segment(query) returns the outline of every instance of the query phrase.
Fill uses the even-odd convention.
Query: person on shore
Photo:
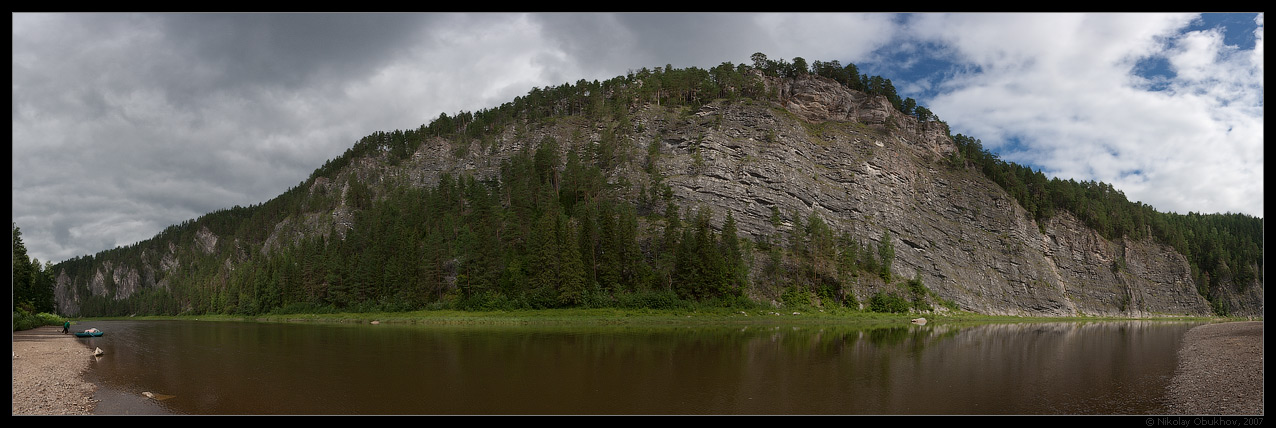
[[[64,322],[63,329],[63,334],[69,334],[69,330],[70,324],[69,320],[65,320]]]

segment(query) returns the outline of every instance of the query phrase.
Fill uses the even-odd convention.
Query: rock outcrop
[[[1153,239],[1110,241],[1063,211],[1040,225],[1005,191],[977,171],[946,161],[955,148],[943,122],[924,122],[896,111],[886,98],[849,90],[823,78],[808,77],[795,79],[766,79],[767,90],[775,94],[775,103],[715,101],[693,112],[651,105],[637,109],[628,120],[632,129],[619,130],[621,165],[610,172],[609,182],[633,185],[620,190],[637,199],[636,184],[651,181],[641,161],[653,146],[659,155],[651,160],[680,206],[710,208],[719,226],[728,212],[733,213],[740,235],[758,240],[785,236],[794,221],[817,215],[832,228],[874,245],[887,231],[895,249],[894,271],[899,278],[920,278],[933,295],[964,310],[987,314],[1037,316],[1209,316],[1211,305],[1199,294],[1187,258]],[[346,197],[351,182],[365,183],[376,193],[397,185],[433,186],[441,173],[472,174],[481,179],[498,179],[501,161],[549,136],[564,144],[585,145],[599,140],[607,127],[575,117],[523,130],[506,129],[483,143],[429,138],[403,162],[388,162],[383,151],[353,160],[333,178],[316,178],[305,190],[309,195],[336,201],[334,206],[298,213],[275,225],[259,248],[265,253],[315,233],[340,238],[351,225],[352,209]],[[168,252],[157,267],[121,267],[103,263],[89,280],[91,294],[105,293],[105,278],[110,275],[119,288],[109,291],[122,296],[139,287],[139,270],[146,279],[177,268],[180,258]],[[221,238],[203,227],[188,243],[204,253],[219,252],[230,270],[238,258]],[[1262,282],[1229,298],[1232,309],[1262,316]],[[874,292],[902,285],[866,280],[848,287],[862,302]],[[58,276],[59,307],[71,306],[77,296],[66,273]]]
[[[685,204],[713,206],[715,213],[733,212],[741,232],[756,237],[781,235],[785,231],[769,222],[773,206],[784,214],[803,218],[813,212],[834,228],[873,242],[889,230],[896,252],[895,270],[905,279],[919,275],[930,289],[963,309],[987,314],[1053,316],[1100,315],[1141,316],[1210,314],[1209,304],[1197,293],[1186,258],[1151,240],[1109,242],[1064,212],[1040,226],[1007,193],[975,171],[949,166],[942,159],[955,149],[941,123],[923,123],[895,111],[886,100],[849,91],[813,77],[789,82],[779,90],[784,110],[741,105],[719,106],[706,114],[678,122],[656,120],[646,126],[648,134],[665,142],[662,168],[677,197]],[[703,159],[703,167],[693,168],[693,150]],[[862,300],[874,289],[855,290]]]

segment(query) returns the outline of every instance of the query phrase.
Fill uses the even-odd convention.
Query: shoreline
[[[1264,415],[1263,321],[1237,321],[1206,324],[1191,329],[1184,336],[1178,353],[1179,363],[1166,390],[1166,415]],[[93,357],[91,350],[71,335],[63,335],[59,326],[42,326],[34,329],[13,332],[13,372],[12,415],[94,415],[100,400],[95,398],[99,387],[86,379]]]
[[[98,387],[86,380],[85,376],[93,357],[93,351],[78,341],[73,334],[63,334],[60,326],[42,326],[33,329],[12,332],[13,357],[12,362],[12,415],[92,415],[98,401],[93,398]]]
[[[1264,331],[1263,321],[1240,321],[1206,324],[1191,329],[1184,335],[1178,354],[1179,363],[1166,391],[1166,405],[1168,413],[1178,415],[1263,415],[1265,410],[1263,353]]]

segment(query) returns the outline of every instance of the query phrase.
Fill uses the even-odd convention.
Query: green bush
[[[341,312],[329,304],[322,304],[302,302],[293,302],[274,309],[269,312],[270,315],[305,314],[328,314]]]
[[[620,308],[629,309],[690,309],[690,303],[678,297],[675,291],[638,291],[630,293],[621,293],[616,296],[616,306]]]
[[[840,285],[834,284],[824,284],[818,291],[817,295],[823,307],[836,307],[838,306],[850,308],[858,308],[858,302],[850,289],[841,294]]]
[[[848,290],[845,294],[842,301],[842,306],[850,308],[859,308],[859,303],[853,292]]]
[[[913,308],[919,311],[927,311],[932,309],[931,305],[925,301],[925,297],[929,294],[929,291],[922,281],[920,273],[918,273],[915,277],[907,282],[907,287],[912,298],[912,304]]]
[[[937,298],[940,305],[950,310],[955,311],[960,309],[956,302],[950,299],[941,298]]]
[[[805,308],[814,306],[814,296],[811,292],[800,287],[790,286],[785,289],[779,298],[785,307]]]
[[[52,325],[62,325],[65,319],[55,314],[43,313],[33,314],[24,309],[19,308],[14,310],[13,315],[13,331],[28,330],[41,326]]]
[[[557,291],[550,287],[540,287],[526,292],[527,306],[532,309],[547,309],[560,307]]]
[[[700,302],[698,306],[710,308],[745,309],[758,309],[761,305],[747,297],[740,295],[725,295],[710,298]]]
[[[525,299],[514,297],[510,297],[502,293],[496,292],[485,292],[481,293],[475,293],[467,297],[459,297],[452,302],[452,309],[464,311],[508,311],[524,309],[529,309],[529,304]]]
[[[910,307],[909,303],[901,297],[882,292],[877,292],[871,298],[869,304],[869,310],[873,312],[896,313],[908,312]]]

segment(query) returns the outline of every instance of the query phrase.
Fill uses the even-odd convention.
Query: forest
[[[12,248],[11,282],[14,310],[15,314],[55,313],[53,264],[47,260],[42,264],[40,260],[28,257],[20,228],[15,223],[11,223]]]
[[[810,73],[836,81],[848,88],[886,97],[898,111],[926,122],[940,119],[911,98],[900,98],[889,79],[861,74],[853,63],[772,60],[758,52],[749,64],[724,63],[708,69],[645,68],[601,82],[585,80],[532,90],[496,108],[440,116],[416,129],[372,133],[275,199],[257,205],[220,210],[167,228],[147,241],[53,264],[26,259],[17,225],[13,225],[15,305],[41,312],[52,307],[54,271],[77,279],[81,315],[259,314],[346,311],[401,311],[433,308],[490,309],[577,307],[673,308],[695,303],[728,306],[758,305],[745,292],[759,283],[781,291],[785,303],[855,307],[890,312],[925,309],[927,290],[919,278],[899,278],[891,269],[893,254],[888,235],[873,245],[833,232],[822,218],[787,216],[794,225],[788,235],[746,240],[738,236],[732,212],[715,228],[708,208],[676,205],[653,165],[659,150],[633,151],[631,114],[641,105],[694,109],[711,101],[769,100],[761,76],[792,77]],[[1204,297],[1223,280],[1244,284],[1262,280],[1262,219],[1240,214],[1160,213],[1103,183],[1066,181],[999,159],[974,138],[956,134],[957,151],[947,162],[951,168],[974,168],[1001,186],[1039,221],[1066,210],[1108,238],[1153,236],[1187,255]],[[548,136],[502,162],[499,180],[481,180],[469,175],[442,175],[434,186],[376,189],[341,172],[358,159],[377,155],[394,164],[408,159],[429,138],[447,139],[457,153],[500,144],[494,136],[508,129],[525,136],[530,129],[560,120],[581,120],[603,128],[599,141],[560,141]],[[168,248],[178,248],[176,269],[141,273],[166,286],[138,291],[126,299],[91,293],[84,284],[102,264],[164,267]],[[291,216],[331,211],[340,197],[355,214],[344,236],[312,234],[297,242],[262,250],[274,227]],[[850,281],[899,283],[901,292],[858,297],[844,291]],[[644,183],[609,182],[610,172],[623,167],[643,168],[650,180]],[[309,193],[315,181],[342,179],[350,190],[344,195]],[[215,252],[194,249],[203,229],[220,238]],[[115,278],[106,274],[106,290],[115,290]],[[635,186],[639,198],[624,197]]]

